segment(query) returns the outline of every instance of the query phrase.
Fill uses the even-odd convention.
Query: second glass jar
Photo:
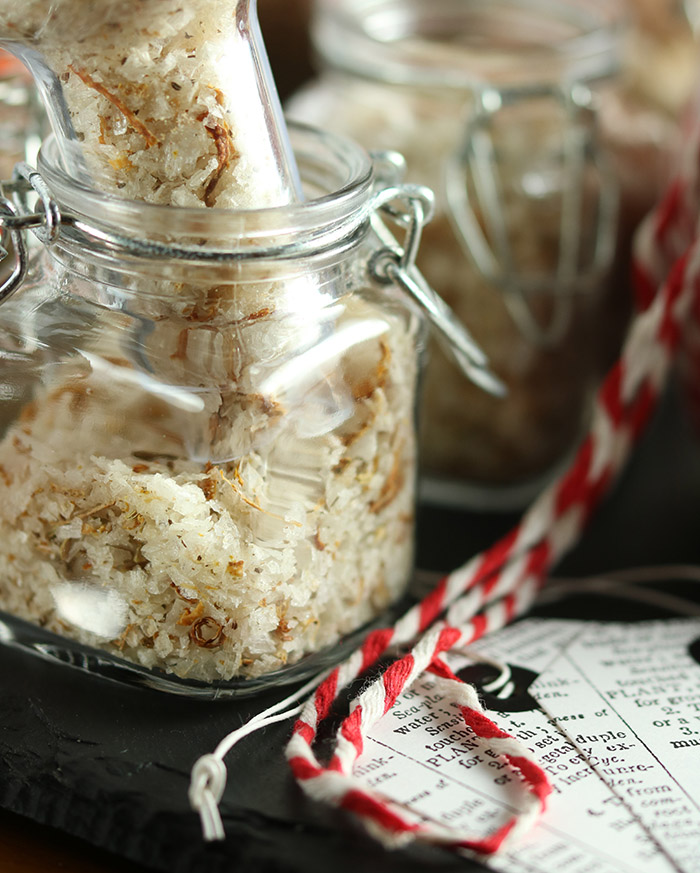
[[[432,352],[426,375],[422,421],[422,457],[428,498],[466,503],[480,509],[523,506],[568,457],[587,421],[595,388],[619,347],[629,309],[628,265],[630,241],[636,225],[657,198],[665,171],[665,153],[675,131],[675,121],[629,97],[618,74],[625,17],[615,3],[580,0],[532,5],[512,0],[437,0],[429,5],[415,0],[317,0],[314,41],[325,67],[322,77],[293,98],[288,108],[291,115],[338,129],[371,148],[395,148],[406,156],[410,180],[430,185],[438,196],[438,216],[426,230],[419,262],[423,273],[469,327],[509,391],[505,400],[488,396],[467,383],[436,347]]]
[[[62,170],[55,139],[43,147],[39,170],[65,217],[44,256],[33,262],[26,285],[0,307],[2,426],[0,442],[0,610],[107,653],[100,661],[127,659],[173,680],[197,680],[212,687],[235,678],[239,691],[251,690],[308,654],[319,652],[376,617],[402,594],[412,570],[415,466],[415,386],[424,333],[422,316],[397,287],[373,282],[367,263],[383,246],[369,227],[380,191],[366,153],[340,138],[301,128],[294,130],[294,143],[308,201],[260,210],[203,210],[162,206],[109,197],[81,183]]]

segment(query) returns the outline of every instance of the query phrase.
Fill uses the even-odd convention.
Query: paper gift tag
[[[569,666],[562,653],[576,646],[578,638],[601,627],[579,622],[530,619],[492,635],[471,648],[477,654],[510,663],[517,688],[505,701],[485,693],[484,699],[498,725],[521,740],[546,766],[554,788],[545,816],[531,833],[514,847],[484,861],[491,868],[512,873],[627,873],[668,873],[676,869],[671,856],[601,776],[572,738],[599,723],[604,703],[594,696],[576,705],[565,694],[573,677],[561,674],[560,665]],[[489,754],[464,725],[459,713],[441,698],[428,676],[399,698],[396,706],[373,728],[354,772],[391,800],[409,804],[417,817],[452,825],[461,824],[477,836],[485,836],[508,819],[519,796],[515,789],[517,777],[506,765]],[[494,676],[499,670],[484,665],[467,667],[466,678]],[[460,656],[451,660],[454,669],[473,663]],[[622,759],[623,749],[605,750],[606,756]],[[536,696],[542,705],[552,704],[551,717],[537,705]],[[603,745],[621,745],[623,740],[612,738]],[[615,725],[604,730],[620,733]]]
[[[614,791],[619,811],[627,810],[652,835],[663,851],[685,873],[700,871],[700,667],[690,652],[694,642],[700,638],[700,623],[696,618],[627,624],[590,624],[531,686],[530,691],[557,725],[567,732],[582,757]],[[555,755],[543,755],[540,761],[552,778],[557,779],[561,760]],[[589,819],[604,814],[601,806],[590,803]],[[615,832],[621,835],[627,826],[620,819]]]

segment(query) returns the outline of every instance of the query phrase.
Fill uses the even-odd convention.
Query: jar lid
[[[507,87],[599,78],[615,72],[619,65],[619,43],[626,16],[619,0],[432,0],[427,4],[424,0],[319,0],[312,30],[316,49],[329,65],[361,76],[399,84],[472,89],[484,84]]]

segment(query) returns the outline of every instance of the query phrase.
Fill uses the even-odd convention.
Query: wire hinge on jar
[[[484,278],[502,291],[507,308],[523,336],[534,345],[545,346],[559,342],[568,328],[573,312],[573,295],[596,287],[611,265],[616,239],[618,204],[618,186],[615,175],[595,137],[596,118],[590,90],[581,82],[560,85],[538,85],[505,89],[486,87],[476,97],[476,105],[470,113],[462,145],[446,163],[444,183],[449,212],[457,238],[470,259]],[[517,267],[507,219],[502,162],[494,133],[498,116],[507,108],[538,100],[548,100],[563,111],[561,170],[562,185],[556,263],[551,273],[529,273]],[[589,169],[598,174],[598,200],[590,256],[582,264],[583,214],[586,189],[592,187]],[[532,306],[532,297],[545,291],[551,292],[551,311],[546,323],[537,317]],[[537,113],[525,115],[525,123],[537,124]]]
[[[61,216],[59,209],[40,174],[26,163],[18,163],[14,169],[12,179],[0,182],[0,262],[11,253],[6,244],[10,241],[14,255],[13,268],[0,285],[0,305],[12,296],[25,280],[29,264],[28,252],[24,235],[26,231],[31,229],[40,241],[47,245],[52,244],[57,238],[60,230]],[[39,212],[32,211],[27,202],[27,197],[31,191],[38,195],[43,209]]]
[[[370,276],[381,285],[396,284],[410,296],[427,316],[436,332],[436,337],[445,351],[469,379],[487,392],[502,397],[506,392],[505,386],[489,368],[487,357],[452,310],[427,282],[415,264],[423,227],[431,218],[434,212],[434,196],[431,190],[423,186],[402,184],[389,185],[377,191],[374,198],[370,224],[383,246],[373,254],[368,265]],[[401,173],[402,159],[393,153],[378,153],[374,155],[376,169],[383,164],[390,169],[389,175],[395,178]],[[399,245],[383,219],[386,217],[405,231],[403,245]]]

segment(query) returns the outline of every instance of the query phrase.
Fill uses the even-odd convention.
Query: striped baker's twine
[[[491,854],[529,827],[542,811],[550,788],[547,777],[527,749],[500,729],[484,713],[475,690],[452,674],[443,657],[448,651],[462,648],[526,612],[553,564],[576,542],[587,520],[615,478],[648,419],[663,386],[700,274],[700,246],[696,239],[692,198],[682,186],[676,184],[639,233],[635,277],[641,312],[633,321],[621,358],[608,375],[599,392],[591,428],[570,469],[537,500],[512,532],[485,552],[443,578],[433,591],[391,627],[372,631],[359,648],[320,683],[301,710],[286,751],[294,776],[309,796],[354,813],[377,838],[391,848],[416,839]],[[392,707],[398,697],[424,672],[432,673],[442,695],[456,703],[467,726],[519,775],[523,798],[518,812],[486,838],[475,838],[458,830],[422,819],[354,777],[352,770],[369,730]],[[194,767],[190,796],[193,807],[199,811],[207,839],[224,838],[218,805],[227,779],[223,758],[240,736],[294,713],[297,707],[282,714],[281,708],[311,691],[311,683],[223,739],[214,754],[202,757]],[[312,747],[320,725],[343,690],[387,653],[408,646],[413,647],[376,677],[350,705],[350,712],[336,733],[334,753],[326,766],[318,761]],[[666,269],[672,254],[685,250],[670,271]],[[700,200],[700,186],[695,185],[692,193]]]
[[[645,238],[638,240],[639,260],[643,262],[647,274],[652,280],[645,285],[641,282],[642,304],[653,292],[653,280],[657,282],[665,275],[669,268],[698,235],[700,215],[700,162],[698,152],[700,140],[700,92],[686,120],[684,135],[685,147],[677,158],[678,173],[664,204],[661,220],[644,228]],[[684,325],[684,333],[679,352],[678,367],[685,403],[696,431],[700,432],[700,294],[696,294],[691,312]]]

